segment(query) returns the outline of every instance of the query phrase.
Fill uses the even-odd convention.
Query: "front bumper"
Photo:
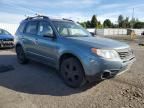
[[[12,41],[0,41],[0,48],[13,48],[14,46],[14,42]]]
[[[101,69],[100,68],[98,73],[98,71],[93,75],[86,75],[86,79],[90,82],[96,81],[100,81],[103,80],[102,75],[103,73],[108,72],[110,73],[110,76],[107,78],[112,78],[125,72],[128,71],[134,62],[136,60],[134,56],[133,57],[126,61],[103,61],[103,64],[101,64],[102,66],[99,65]],[[91,69],[94,69],[94,67],[91,67]]]

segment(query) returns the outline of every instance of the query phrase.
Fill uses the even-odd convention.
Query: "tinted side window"
[[[48,22],[40,22],[39,24],[38,35],[42,35],[43,37],[44,34],[48,34],[52,35],[53,34],[53,30],[51,26]]]
[[[24,30],[26,23],[21,23],[18,29],[18,32],[23,33],[24,31]]]
[[[25,33],[30,34],[37,34],[37,22],[29,22],[27,25],[25,32]]]

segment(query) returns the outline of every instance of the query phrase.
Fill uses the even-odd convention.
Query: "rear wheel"
[[[24,64],[28,63],[28,60],[25,55],[23,48],[20,46],[18,46],[16,47],[17,59],[20,64]]]
[[[61,65],[60,70],[61,75],[65,83],[69,86],[75,88],[79,87],[85,83],[85,77],[83,68],[80,62],[76,58],[72,57],[70,58],[68,58],[62,61]]]

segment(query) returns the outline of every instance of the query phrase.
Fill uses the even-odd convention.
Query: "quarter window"
[[[18,31],[18,32],[23,33],[24,31],[24,30],[26,23],[23,23],[19,26]]]

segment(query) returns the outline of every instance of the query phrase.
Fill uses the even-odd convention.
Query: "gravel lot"
[[[16,54],[12,51],[4,50],[0,50],[0,65],[11,65],[11,71],[0,73],[0,108],[144,108],[144,47],[140,47],[135,43],[129,43],[134,50],[137,60],[132,67],[131,70],[113,79],[106,80],[98,84],[92,84],[88,86],[78,89],[72,89],[66,86],[62,81],[58,75],[57,76],[56,70],[44,65],[35,62],[31,62],[27,65],[22,65],[18,64],[16,58]]]

